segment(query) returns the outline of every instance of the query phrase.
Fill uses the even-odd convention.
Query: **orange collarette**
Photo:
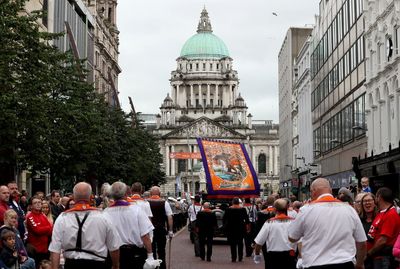
[[[151,195],[149,199],[154,200],[160,200],[161,199],[160,196],[156,195],[152,195],[152,197]]]
[[[293,219],[293,218],[281,213],[275,216],[275,217],[270,219],[270,221],[275,220],[288,220]]]
[[[135,194],[131,196],[130,199],[131,201],[144,200],[140,195],[136,194]]]
[[[311,202],[311,203],[326,202],[343,202],[339,200],[330,195],[326,195],[326,196],[321,197],[316,200]]]
[[[78,203],[74,205],[74,207],[68,210],[64,211],[65,212],[83,211],[92,210],[98,210],[100,209],[91,206],[90,204],[86,203]]]

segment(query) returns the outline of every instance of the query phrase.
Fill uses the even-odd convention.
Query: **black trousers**
[[[91,268],[96,269],[107,269],[105,262],[91,260],[83,259],[66,259],[65,262],[64,269],[87,269]]]
[[[289,251],[276,252],[272,251],[271,252],[267,252],[265,259],[266,267],[271,268],[279,268],[292,269],[296,269],[296,261],[294,256],[291,256]]]
[[[318,266],[314,266],[306,268],[307,269],[353,269],[355,268],[353,263],[352,262],[348,262],[346,263],[336,264],[322,265]]]
[[[200,230],[199,235],[199,242],[200,252],[200,256],[203,260],[206,256],[208,258],[206,259],[211,259],[212,253],[213,234],[213,232],[201,232]],[[207,253],[206,255],[205,249],[205,245],[207,245]]]
[[[166,267],[166,238],[167,232],[165,228],[155,228],[153,231],[153,238],[152,247],[154,259],[161,259],[162,261],[161,265],[160,265],[159,269],[165,269]]]
[[[228,236],[228,241],[230,245],[232,262],[233,261],[236,261],[237,259],[238,258],[240,262],[243,258],[243,240],[244,236],[242,235],[235,235],[237,236],[230,235],[232,236]]]
[[[120,269],[142,269],[146,259],[147,259],[147,252],[145,248],[140,248],[136,246],[132,245],[124,245],[120,247]]]
[[[252,244],[256,236],[255,231],[255,224],[256,223],[252,222],[250,224],[250,232],[245,234],[244,238],[245,242],[246,256],[249,257],[252,255],[253,251]]]

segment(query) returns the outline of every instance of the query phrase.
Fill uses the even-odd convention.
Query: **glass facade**
[[[313,135],[314,157],[319,158],[323,155],[351,143],[360,136],[365,136],[366,129],[365,106],[365,93],[359,92],[364,89],[363,84],[365,80],[365,44],[363,32],[363,0],[345,0],[332,17],[330,21],[322,16],[320,25],[329,25],[324,32],[313,34],[321,38],[316,40],[310,59],[310,72],[312,84],[311,106],[313,121]],[[326,2],[327,10],[332,10],[337,3],[336,1]]]

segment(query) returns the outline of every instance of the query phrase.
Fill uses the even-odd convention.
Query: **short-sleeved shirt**
[[[121,240],[116,229],[112,225],[110,221],[106,219],[102,212],[97,210],[91,210],[82,228],[82,249],[93,252],[102,257],[107,257],[108,250],[113,251],[117,250],[122,244]],[[87,211],[71,211],[61,213],[55,222],[52,236],[52,240],[49,247],[49,251],[59,253],[63,250],[74,249],[76,245],[78,230],[78,223],[74,214],[78,214],[80,220],[82,221]],[[86,252],[70,251],[66,251],[63,257],[70,259],[86,259],[100,261],[104,261],[104,259]]]
[[[149,218],[153,217],[151,209],[149,202],[143,199],[131,199],[131,203],[132,205],[136,205],[140,207],[145,213]]]
[[[258,234],[254,240],[256,244],[261,245],[266,244],[267,252],[272,252],[270,251],[279,252],[293,250],[295,250],[295,244],[289,242],[288,237],[288,229],[289,225],[293,220],[293,218],[286,216],[284,217],[280,215],[270,219],[266,221]]]
[[[134,245],[140,248],[143,247],[143,242],[141,238],[143,236],[150,233],[154,228],[151,222],[148,217],[145,213],[141,208],[137,206],[131,205],[127,203],[129,205],[118,205],[109,207],[105,209],[103,213],[106,218],[111,222],[113,226],[117,231],[122,241],[122,245]]]
[[[386,246],[393,246],[395,242],[400,231],[400,217],[397,213],[396,208],[393,206],[385,210],[380,211],[374,220],[370,228],[368,233],[368,237],[373,240],[369,240],[367,246],[368,250],[372,248],[374,244],[381,236],[385,236],[387,239]]]
[[[323,194],[317,200],[302,208],[296,218],[289,226],[289,237],[293,239],[298,239],[302,238],[302,247],[303,267],[307,267],[324,265],[345,263],[353,260],[356,254],[356,246],[355,242],[365,242],[367,239],[360,219],[353,207],[348,204],[335,199],[331,194]]]
[[[201,211],[202,210],[202,206],[199,204],[193,204],[189,206],[188,211],[189,221],[192,222],[196,220],[197,213]]]

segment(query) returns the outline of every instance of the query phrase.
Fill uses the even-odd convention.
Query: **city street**
[[[213,249],[212,262],[203,261],[199,258],[194,256],[194,248],[189,239],[189,234],[186,226],[173,238],[171,254],[172,257],[170,269],[207,269],[216,268],[220,269],[229,268],[239,268],[243,269],[250,268],[265,268],[263,263],[256,265],[251,258],[244,257],[243,261],[241,262],[232,263],[231,260],[229,246],[226,241],[226,239],[219,240],[214,244]],[[167,258],[168,256],[168,243],[167,245]],[[167,259],[167,269],[168,267],[168,257]]]

